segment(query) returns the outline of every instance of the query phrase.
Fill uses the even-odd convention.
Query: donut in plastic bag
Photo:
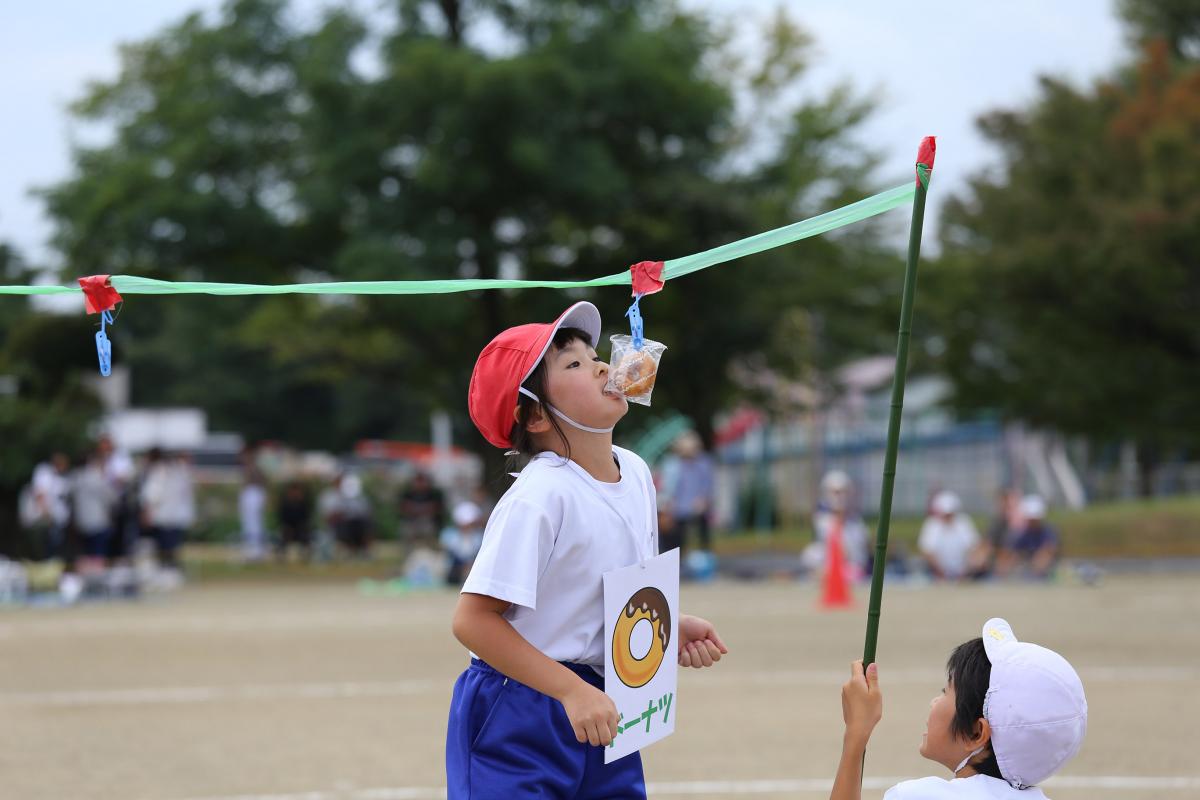
[[[656,380],[660,359],[667,346],[655,341],[644,339],[641,351],[633,347],[632,337],[626,334],[611,335],[612,350],[610,361],[610,377],[607,389],[619,392],[625,396],[628,401],[647,406],[651,406],[651,397]]]

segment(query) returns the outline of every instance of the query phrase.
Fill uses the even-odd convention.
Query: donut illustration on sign
[[[618,678],[629,688],[638,688],[647,684],[657,672],[670,645],[671,627],[670,612],[666,598],[661,591],[652,587],[641,588],[631,596],[620,613],[615,626],[612,648],[613,665]]]

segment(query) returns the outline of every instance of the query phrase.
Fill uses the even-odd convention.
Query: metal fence
[[[883,428],[868,425],[826,433],[818,444],[810,429],[800,425],[763,428],[718,452],[718,495],[716,512],[719,523],[728,527],[761,527],[777,523],[786,526],[805,526],[819,498],[821,476],[832,470],[844,471],[854,483],[854,503],[863,514],[872,515],[878,511],[885,445]],[[892,513],[901,516],[923,516],[931,493],[944,488],[958,492],[967,511],[985,513],[992,509],[997,490],[1011,482],[1013,471],[1004,426],[992,421],[951,424],[922,425],[920,420],[905,421],[906,430],[901,437]]]

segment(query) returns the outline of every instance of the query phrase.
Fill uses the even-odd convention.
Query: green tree
[[[1118,7],[1120,15],[1126,23],[1130,40],[1139,47],[1157,41],[1165,43],[1174,59],[1200,60],[1200,3],[1195,0],[1120,0]]]
[[[310,30],[291,24],[283,0],[232,0],[212,25],[196,14],[144,42],[124,48],[118,79],[91,87],[75,113],[116,129],[112,143],[76,150],[76,175],[45,192],[71,274],[104,272],[237,281],[472,277],[587,278],[619,271],[635,261],[677,257],[792,221],[867,193],[874,161],[851,137],[872,103],[843,86],[817,100],[787,100],[808,69],[807,36],[782,14],[765,30],[766,54],[757,64],[736,61],[713,22],[664,2],[402,0],[392,5],[396,25],[376,42],[365,22],[344,11],[331,11]],[[303,444],[342,447],[358,436],[425,437],[429,410],[447,407],[479,444],[465,416],[465,386],[481,345],[505,325],[553,317],[568,299],[554,291],[430,297],[133,299],[115,334],[117,352],[134,367],[136,402],[202,404],[216,425]],[[832,354],[869,351],[888,340],[896,301],[887,276],[899,274],[871,224],[843,236],[813,240],[682,279],[643,303],[648,335],[670,344],[659,397],[706,425],[732,391],[727,364],[771,345],[779,315],[796,306],[821,305]],[[615,333],[629,298],[610,291],[572,294],[596,299]],[[367,72],[354,66],[364,52],[379,57]]]
[[[958,402],[967,407],[999,408],[1011,416],[1105,442],[1136,441],[1144,471],[1143,491],[1149,491],[1153,470],[1165,454],[1200,443],[1193,417],[1200,394],[1194,375],[1200,352],[1200,331],[1194,323],[1200,304],[1200,154],[1200,65],[1173,62],[1167,42],[1148,43],[1134,70],[1084,91],[1044,78],[1039,98],[1027,110],[990,113],[979,122],[984,133],[1002,149],[1004,165],[995,173],[976,176],[966,195],[948,204],[945,215],[944,254],[925,282],[926,295],[940,298],[933,323],[945,347],[944,362],[956,382]]]

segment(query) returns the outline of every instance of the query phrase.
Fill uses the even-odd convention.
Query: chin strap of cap
[[[577,429],[592,433],[610,433],[615,429],[615,425],[605,428],[596,428],[583,425],[575,421],[563,413],[553,406],[540,400],[536,395],[524,387],[519,387],[519,393],[523,394],[544,405],[556,416]]]
[[[967,755],[958,765],[953,772],[955,776],[967,765],[968,761],[976,755],[982,752],[986,745],[983,745],[967,754]]]

